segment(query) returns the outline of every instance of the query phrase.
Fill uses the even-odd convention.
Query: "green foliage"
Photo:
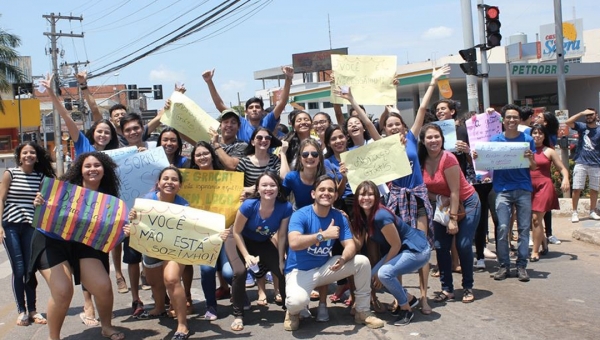
[[[19,37],[9,33],[0,26],[0,92],[11,92],[11,83],[8,82],[8,79],[13,79],[17,82],[21,82],[23,78],[23,74],[22,70],[14,65],[19,56],[16,50],[16,48],[20,46],[21,42]],[[0,111],[3,111],[3,106],[0,97]]]
[[[561,189],[560,189],[562,181],[562,177],[560,173],[553,164],[551,167],[551,175],[554,187],[557,193],[559,198],[563,198],[563,193]],[[569,177],[571,189],[573,186],[573,170],[575,163],[573,160],[569,159]],[[587,197],[589,190],[589,184],[587,178],[585,187],[581,194],[581,197]]]

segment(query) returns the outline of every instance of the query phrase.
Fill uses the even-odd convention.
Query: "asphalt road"
[[[189,326],[193,334],[190,339],[244,338],[271,339],[311,338],[336,339],[345,336],[357,336],[363,339],[520,339],[598,339],[600,304],[598,285],[600,281],[600,247],[573,240],[570,235],[574,229],[596,226],[597,222],[584,220],[574,225],[566,217],[554,217],[555,233],[564,243],[550,247],[550,252],[538,262],[529,264],[528,269],[531,281],[524,284],[513,277],[503,281],[494,281],[490,276],[496,269],[496,260],[486,260],[487,271],[475,273],[475,302],[466,305],[458,301],[436,304],[430,300],[434,312],[429,317],[417,312],[410,326],[393,327],[394,317],[389,314],[379,315],[388,323],[383,329],[373,330],[354,324],[348,308],[340,304],[330,306],[330,322],[318,323],[313,320],[302,320],[299,330],[292,333],[283,330],[284,313],[278,305],[271,304],[267,307],[257,307],[254,301],[252,310],[246,313],[244,331],[232,332],[229,327],[233,319],[228,299],[219,301],[218,321],[210,322],[201,320],[198,315],[188,316]],[[11,270],[3,246],[0,252],[0,287],[4,288],[0,296],[0,339],[47,340],[47,326],[37,325],[22,327],[14,325],[17,315],[11,288]],[[131,299],[130,294],[116,294],[114,309],[114,325],[120,328],[129,339],[171,339],[176,322],[171,319],[149,320],[140,321],[129,318]],[[63,339],[102,339],[99,327],[85,327],[78,316],[81,311],[82,302],[81,291],[77,288],[62,331]],[[199,277],[199,270],[196,270],[193,292],[195,310],[203,315],[205,308]],[[45,313],[49,290],[41,277],[38,292],[38,310]],[[404,277],[405,284],[412,293],[417,293],[417,274]],[[430,278],[430,295],[440,289],[439,279]],[[457,298],[461,296],[460,274],[454,274]],[[148,305],[153,303],[149,291],[142,291],[142,300]],[[380,294],[380,300],[388,304],[393,300],[390,294]],[[256,299],[256,287],[249,290],[250,299]],[[317,302],[312,302],[311,309],[316,313]],[[336,287],[330,285],[330,293]],[[268,284],[269,294],[273,287]],[[488,248],[495,250],[493,243]]]

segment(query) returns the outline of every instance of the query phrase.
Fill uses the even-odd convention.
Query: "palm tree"
[[[23,72],[19,67],[15,66],[19,55],[15,49],[20,46],[21,42],[20,38],[17,36],[9,33],[0,26],[0,93],[5,92],[12,92],[11,83],[23,81]],[[4,112],[3,104],[0,97],[0,111]]]

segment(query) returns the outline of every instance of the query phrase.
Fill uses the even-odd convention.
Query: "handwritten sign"
[[[157,148],[123,157],[116,160],[118,166],[117,171],[118,176],[121,182],[121,199],[123,199],[128,207],[132,207],[136,198],[140,198],[152,190],[158,180],[158,176],[161,170],[170,165],[167,157],[162,146]]]
[[[237,211],[240,205],[239,197],[243,189],[243,182],[244,174],[240,172],[230,171],[185,169],[181,169],[183,177],[183,184],[178,194],[189,202],[191,207],[217,213],[224,215],[226,220],[225,225],[227,227],[231,226],[234,222]]]
[[[128,216],[124,202],[115,197],[51,178],[44,177],[40,191],[46,203],[36,208],[32,225],[60,237],[65,240],[78,242],[107,253],[123,240],[124,236],[122,228]]]
[[[136,218],[130,225],[130,238],[129,243],[131,247],[149,256],[164,260],[171,260],[181,264],[192,265],[201,264],[215,266],[222,246],[222,241],[219,234],[225,228],[225,219],[223,215],[183,206],[164,202],[146,199],[136,199],[133,209],[136,213]]]
[[[456,149],[457,138],[455,121],[452,119],[448,119],[450,120],[436,121],[432,123],[438,125],[442,129],[442,133],[444,137],[444,149],[453,153]]]
[[[493,114],[484,113],[473,116],[472,118],[465,121],[471,147],[475,147],[478,142],[488,142],[492,136],[496,135],[502,132],[502,128],[501,115],[495,111]]]
[[[397,96],[396,89],[392,82],[396,73],[397,65],[397,60],[396,56],[371,56],[341,55],[331,54],[331,60],[335,78],[334,90],[339,86],[350,86],[353,95],[357,102],[361,104],[380,105],[388,105],[397,103]],[[343,104],[344,100],[334,95],[332,90],[332,103]]]
[[[405,146],[400,141],[398,135],[393,135],[369,144],[341,154],[341,160],[345,163],[348,170],[348,180],[353,191],[355,190],[360,183],[366,179],[373,181],[376,185],[380,185],[392,180],[403,177],[412,173],[411,167],[406,152]]]
[[[530,149],[530,144],[526,142],[479,142],[476,147],[477,157],[475,161],[475,170],[482,170],[480,169],[488,170],[511,169],[529,168],[530,162],[524,155],[525,151]]]
[[[219,123],[192,100],[180,92],[175,91],[170,97],[171,103],[170,109],[165,111],[161,119],[161,122],[176,129],[179,132],[191,138],[196,141],[207,140],[212,139],[208,132],[211,127],[217,130]]]
[[[129,146],[129,147],[120,148],[111,150],[105,150],[101,151],[108,155],[116,162],[117,160],[128,156],[137,153],[137,147],[133,146]]]

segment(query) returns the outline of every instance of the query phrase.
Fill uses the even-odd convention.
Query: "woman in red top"
[[[443,302],[454,298],[454,292],[450,251],[454,236],[456,240],[456,245],[462,269],[463,302],[468,303],[474,301],[473,290],[473,259],[472,242],[480,217],[480,205],[479,198],[474,188],[466,180],[454,155],[443,149],[444,139],[441,128],[434,124],[427,124],[421,130],[419,137],[418,152],[419,160],[430,200],[435,202],[440,195],[443,206],[449,206],[450,216],[450,221],[447,227],[434,220],[434,243],[436,250],[436,255],[440,271],[440,278],[442,290],[433,300],[437,302]],[[460,202],[464,204],[466,215],[461,221],[457,221],[457,215]]]

